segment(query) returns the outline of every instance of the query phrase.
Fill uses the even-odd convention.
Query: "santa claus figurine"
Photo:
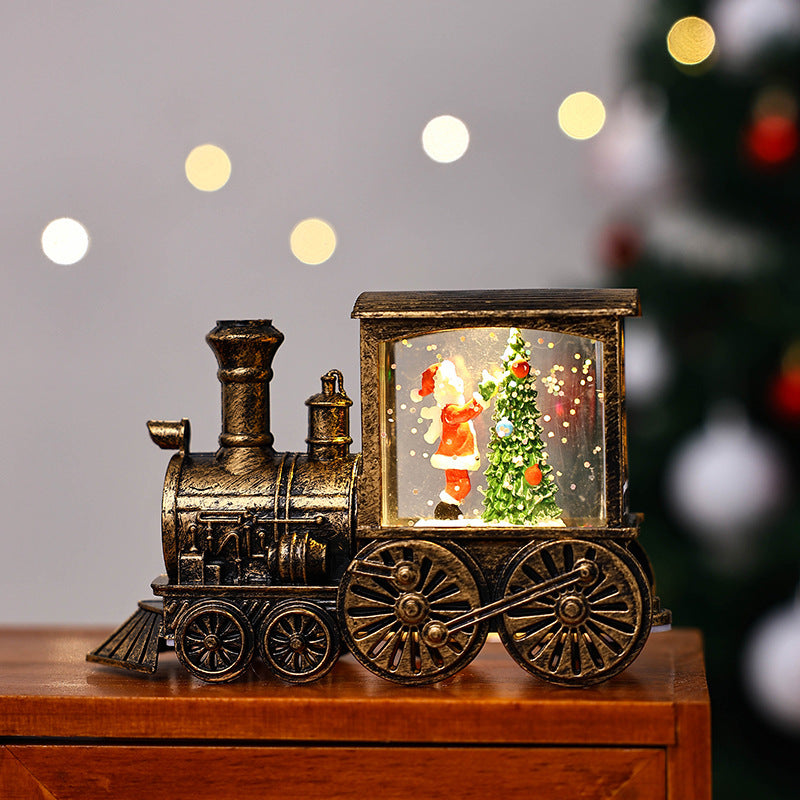
[[[455,366],[449,359],[429,366],[421,375],[421,388],[410,392],[411,400],[418,403],[423,397],[433,394],[437,406],[420,409],[420,416],[432,420],[424,438],[431,445],[439,438],[440,442],[437,450],[430,460],[431,466],[445,472],[445,489],[439,494],[440,500],[434,511],[435,518],[441,520],[459,519],[462,515],[459,503],[466,498],[472,488],[468,473],[481,467],[472,420],[482,412],[488,403],[476,392],[468,403],[464,397],[464,382],[457,374]]]

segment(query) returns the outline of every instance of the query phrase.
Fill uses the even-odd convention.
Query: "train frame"
[[[272,359],[283,338],[270,321],[222,322],[206,337],[217,357],[222,388],[222,432],[217,453],[191,453],[189,420],[148,422],[151,436],[160,447],[178,450],[167,467],[162,504],[162,535],[166,572],[151,583],[156,601],[143,601],[135,614],[87,657],[90,661],[154,673],[159,653],[172,641],[179,659],[191,674],[207,682],[226,682],[241,676],[256,655],[281,679],[301,684],[328,675],[343,648],[379,677],[407,685],[429,684],[455,675],[477,655],[491,630],[496,631],[511,657],[531,674],[557,685],[586,686],[612,678],[633,662],[653,629],[671,622],[656,595],[653,569],[639,541],[642,516],[628,511],[623,319],[640,314],[638,291],[594,290],[367,292],[358,297],[351,315],[360,321],[362,454],[350,454],[349,400],[341,373],[333,369],[321,378],[322,392],[309,398],[309,429],[307,453],[275,453],[269,423],[269,384]],[[584,361],[589,387],[579,390],[592,409],[590,432],[601,478],[575,504],[584,511],[537,524],[483,523],[478,514],[428,518],[406,502],[408,475],[429,477],[433,459],[421,465],[401,453],[397,400],[408,392],[397,376],[413,374],[427,354],[420,345],[409,361],[414,344],[434,341],[481,342],[507,329],[536,334],[540,343],[597,355]],[[572,451],[563,457],[570,467],[577,457]]]

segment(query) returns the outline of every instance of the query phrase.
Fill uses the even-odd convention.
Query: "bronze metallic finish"
[[[479,652],[491,627],[496,627],[509,653],[526,671],[549,682],[569,686],[585,686],[615,676],[636,658],[652,626],[669,624],[670,616],[656,597],[653,569],[638,540],[642,517],[629,513],[623,491],[627,468],[623,360],[623,317],[639,314],[638,294],[632,290],[364,293],[357,301],[352,315],[361,320],[362,455],[350,453],[349,399],[340,371],[331,370],[321,377],[321,391],[308,398],[307,452],[275,453],[269,419],[269,389],[273,357],[284,337],[268,320],[220,322],[206,339],[217,357],[222,400],[222,430],[217,453],[191,453],[189,421],[150,420],[147,430],[158,447],[176,450],[167,467],[162,502],[162,540],[166,573],[152,583],[153,592],[164,601],[149,601],[86,658],[142,672],[153,672],[168,639],[174,639],[178,657],[190,673],[206,682],[227,682],[243,674],[256,654],[282,680],[302,684],[327,674],[338,658],[342,641],[365,667],[385,679],[408,685],[430,684],[456,674]],[[605,405],[606,525],[555,528],[382,526],[381,498],[387,484],[380,462],[380,372],[391,343],[404,337],[480,326],[532,328],[587,337],[603,343],[602,384]]]
[[[355,657],[366,667],[379,676],[398,683],[418,685],[442,680],[463,668],[480,650],[488,633],[488,621],[468,625],[455,632],[446,632],[445,627],[451,619],[480,608],[486,599],[486,587],[480,570],[467,553],[456,545],[415,540],[373,543],[359,553],[348,569],[340,585],[338,604],[345,642]]]
[[[148,431],[154,443],[163,449],[178,449],[181,454],[188,453],[190,448],[190,421],[185,418],[178,422],[152,420],[147,422]]]
[[[182,565],[199,571],[201,583],[239,584],[324,583],[343,573],[351,554],[352,506],[354,502],[354,456],[327,462],[310,461],[305,453],[263,455],[256,469],[231,473],[213,454],[194,454],[183,463],[174,497],[175,506],[165,510],[165,519],[176,520],[176,549],[179,565],[177,583],[194,582],[183,578]]]
[[[163,634],[163,608],[160,600],[140,601],[136,612],[106,640],[86,656],[87,661],[114,666],[123,666],[128,669],[151,674],[156,672],[159,652],[164,649]]]
[[[637,316],[641,313],[638,290],[624,289],[591,289],[477,290],[394,292],[364,292],[356,300],[352,314],[353,318],[382,318],[393,319],[426,317],[444,319],[448,324],[440,327],[449,327],[450,318],[463,316],[484,317],[484,324],[493,324],[491,320],[503,314],[549,316],[593,317],[602,316]]]
[[[324,582],[327,570],[327,549],[325,544],[313,539],[308,530],[296,531],[284,534],[270,544],[267,554],[269,572],[282,583],[303,585]]]
[[[220,448],[218,458],[232,471],[246,468],[247,464],[259,457],[263,451],[271,452],[274,438],[270,430],[269,407],[269,382],[272,376],[271,362],[284,337],[282,333],[273,327],[270,320],[222,321],[207,335],[206,340],[216,355],[219,367],[218,377],[222,386],[222,431],[219,438]]]
[[[651,597],[647,580],[637,561],[623,548],[611,542],[591,542],[574,539],[556,542],[532,543],[524,548],[511,560],[497,587],[500,602],[525,594],[526,600],[501,614],[498,621],[498,631],[507,650],[522,667],[550,682],[565,685],[588,685],[603,681],[625,669],[636,657],[647,638],[651,624]]]
[[[279,678],[294,683],[304,683],[316,680],[326,674],[334,665],[339,655],[340,643],[337,625],[334,618],[321,607],[311,602],[299,600],[288,600],[275,607],[265,619],[258,634],[259,653],[264,661]]]
[[[349,409],[352,405],[352,401],[345,393],[342,373],[337,370],[331,370],[321,378],[322,392],[306,399],[306,404],[309,408],[309,434],[307,438],[309,460],[317,461],[328,461],[345,458],[349,455],[349,447],[353,443],[349,431]]]
[[[206,600],[196,605],[183,616],[175,634],[176,653],[188,671],[204,681],[218,683],[227,682],[241,675],[249,664],[253,654],[253,633],[251,625],[244,613],[236,606],[226,601]]]
[[[184,453],[176,453],[169,461],[165,476],[162,497],[162,546],[166,570],[171,581],[178,583],[178,566],[177,533],[178,529],[177,498],[178,489],[185,458]]]

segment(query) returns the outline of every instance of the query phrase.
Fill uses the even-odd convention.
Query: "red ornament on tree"
[[[526,469],[524,473],[524,477],[527,483],[532,486],[536,486],[540,484],[543,476],[540,468],[538,464],[533,464]]]
[[[625,222],[611,223],[601,234],[599,244],[599,257],[606,267],[613,270],[624,270],[632,266],[641,257],[643,246],[642,235],[639,229],[633,225]]]
[[[756,164],[765,167],[780,166],[789,160],[796,154],[798,147],[798,129],[793,119],[775,114],[771,114],[757,118],[745,132],[745,144],[749,155]]]
[[[776,413],[783,421],[796,424],[800,421],[800,365],[783,370],[774,380],[770,389],[770,398],[771,404]]]
[[[518,360],[511,363],[510,370],[516,379],[522,379],[528,376],[530,369],[530,363],[526,360]]]

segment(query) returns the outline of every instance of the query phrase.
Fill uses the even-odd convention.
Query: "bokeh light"
[[[558,111],[558,122],[560,127],[565,134],[573,139],[582,140],[592,138],[602,129],[606,119],[606,112],[602,101],[594,94],[584,91],[580,91],[569,95],[563,100]]]
[[[70,218],[59,218],[50,222],[43,231],[41,238],[41,244],[45,255],[53,262],[60,265],[71,265],[81,260],[87,253],[89,246],[89,236],[86,228],[79,222]]]
[[[793,94],[782,87],[777,86],[764,89],[756,97],[753,108],[753,114],[754,118],[769,116],[779,116],[796,121],[798,114],[798,107],[797,100]]]
[[[308,218],[297,224],[290,235],[290,247],[293,254],[300,262],[309,265],[317,265],[326,261],[333,255],[337,243],[335,231],[330,224],[321,219],[315,218]]]
[[[443,115],[430,120],[425,127],[422,134],[422,146],[425,153],[433,160],[440,163],[451,163],[461,158],[468,148],[470,139],[468,128],[462,120],[449,115]]]
[[[680,64],[689,66],[699,64],[707,59],[713,51],[716,39],[713,28],[707,21],[695,16],[687,16],[674,23],[667,36],[667,47],[672,58]]]
[[[758,117],[746,131],[745,142],[748,153],[756,163],[765,166],[774,166],[783,164],[793,158],[797,152],[799,140],[798,128],[793,120],[779,115],[769,115]]]
[[[216,191],[224,186],[228,182],[231,172],[231,162],[226,152],[218,146],[211,144],[205,144],[196,147],[190,152],[185,161],[185,170],[188,181],[198,190],[208,192]]]

